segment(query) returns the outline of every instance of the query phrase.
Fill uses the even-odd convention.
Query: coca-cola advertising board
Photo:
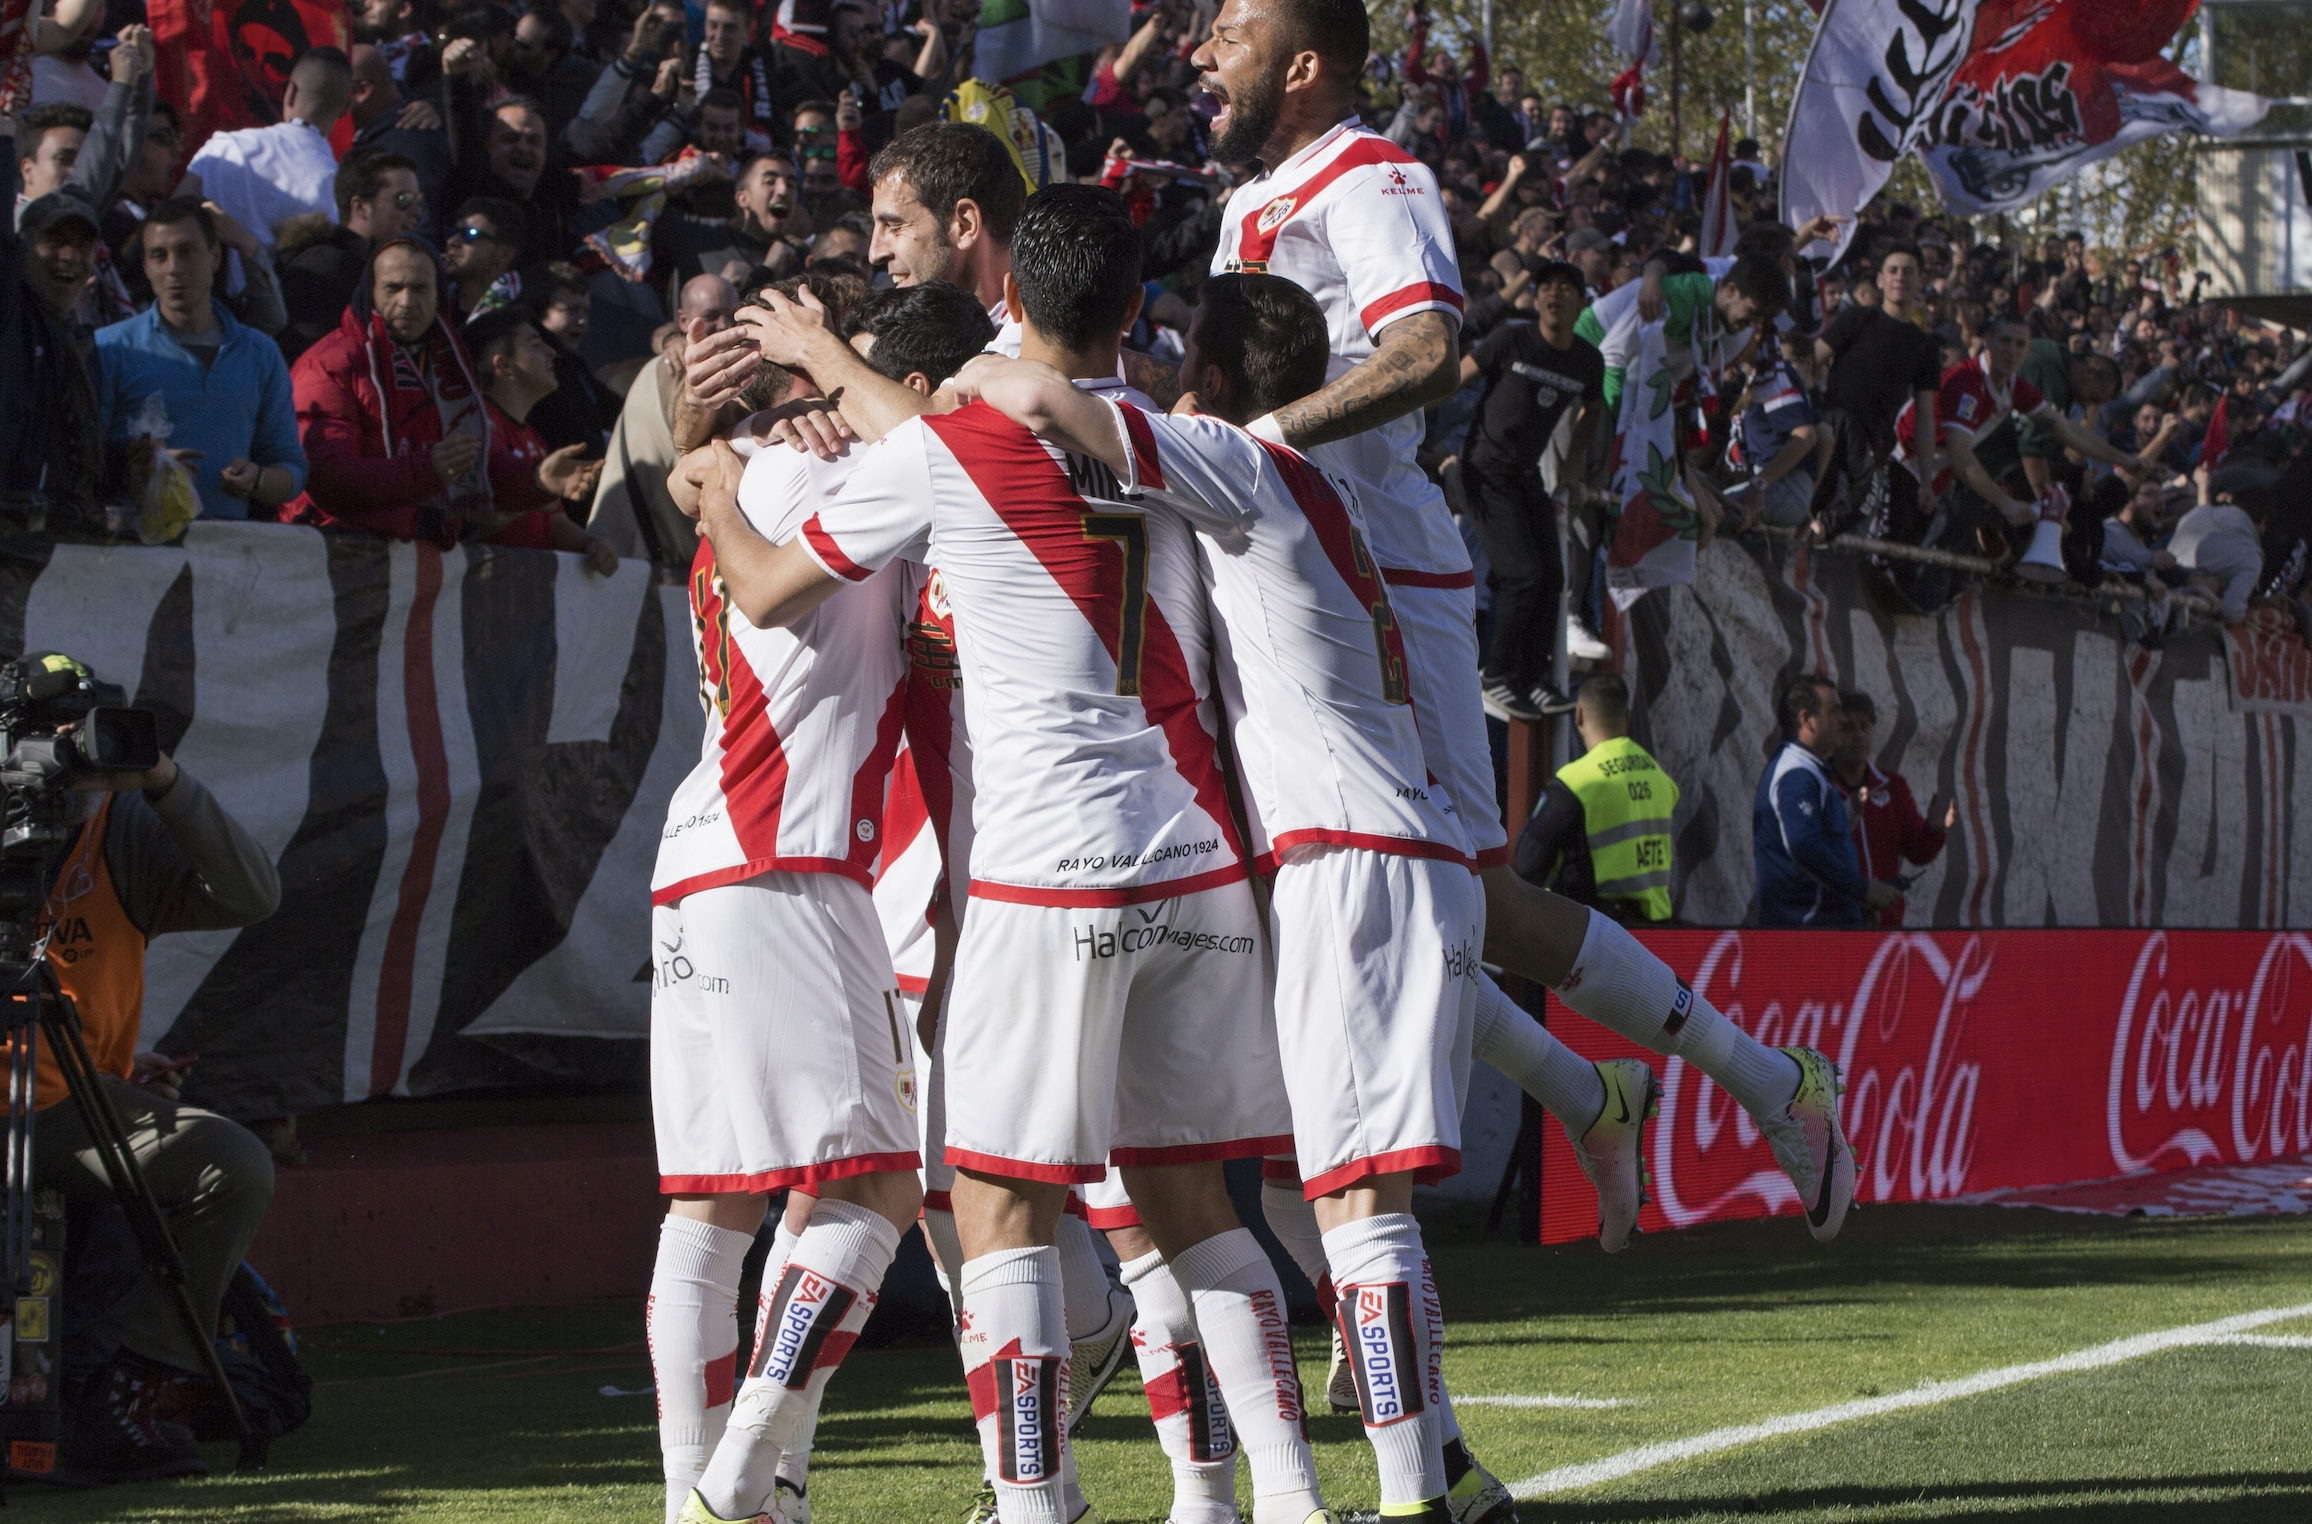
[[[1639,937],[1728,1018],[1769,1046],[1810,1045],[1833,1057],[1847,1079],[1840,1116],[1859,1158],[1858,1203],[1942,1200],[1989,1190],[2305,1155],[2312,1139],[2312,933],[2095,930],[1845,933],[1726,930],[1645,932]],[[1585,1057],[1641,1056],[1654,1063],[1663,1085],[1661,1112],[1646,1136],[1653,1191],[1640,1227],[1654,1231],[1797,1210],[1796,1194],[1757,1129],[1725,1093],[1684,1062],[1648,1053],[1551,1001],[1550,1029]],[[1544,1129],[1542,1238],[1558,1243],[1595,1233],[1595,1197],[1554,1124]]]

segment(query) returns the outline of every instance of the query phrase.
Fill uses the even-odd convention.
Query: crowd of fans
[[[444,545],[473,540],[685,563],[696,545],[662,478],[700,420],[684,376],[751,293],[803,274],[875,284],[905,241],[870,218],[870,159],[909,129],[948,115],[1003,124],[1027,182],[1098,178],[1124,192],[1146,234],[1148,303],[1130,345],[1158,361],[1175,358],[1240,167],[1207,162],[1207,116],[1188,57],[1212,20],[1190,0],[1159,0],[1135,11],[1130,40],[1039,78],[1033,116],[971,79],[976,13],[960,0],[711,0],[695,15],[672,0],[562,0],[437,10],[430,0],[363,0],[351,49],[311,48],[289,70],[278,123],[188,142],[176,110],[155,99],[152,39],[130,0],[66,0],[81,21],[40,60],[34,105],[13,124],[21,280],[1,282],[0,495],[51,531],[119,530],[167,450],[188,468],[203,517],[269,517]],[[1725,187],[1731,248],[1704,248],[1708,166],[1631,147],[1614,113],[1528,92],[1517,70],[1433,46],[1416,7],[1404,55],[1372,60],[1367,120],[1436,172],[1467,284],[1462,392],[1433,413],[1428,458],[1488,563],[1496,637],[1486,656],[1489,704],[1514,718],[1571,705],[1550,680],[1561,598],[1573,656],[1597,658],[1602,569],[1619,505],[1609,456],[1633,317],[1664,318],[1690,425],[1680,431],[1702,535],[1772,525],[1826,538],[1844,531],[2014,562],[2043,519],[2063,523],[2062,576],[2139,583],[2150,638],[2188,601],[2237,624],[2259,605],[2290,611],[2312,564],[2301,416],[2312,360],[2288,334],[2211,303],[2172,249],[2130,258],[2090,249],[2080,234],[1993,242],[1972,223],[1881,201],[1850,228],[1779,229],[1772,172],[1754,141],[1737,144]],[[1885,565],[1887,589],[1923,608],[1950,592],[1944,566]],[[1825,272],[1818,257],[1845,231],[1845,257]]]

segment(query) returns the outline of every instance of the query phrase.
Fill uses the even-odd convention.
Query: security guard
[[[1583,756],[1561,768],[1517,842],[1514,865],[1520,876],[1628,923],[1663,922],[1671,916],[1671,819],[1679,796],[1676,784],[1651,756],[1629,736],[1628,688],[1621,677],[1606,672],[1590,677],[1579,690],[1574,723],[1587,749]]]

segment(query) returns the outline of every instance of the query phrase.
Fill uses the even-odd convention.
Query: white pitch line
[[[2279,1349],[2312,1349],[2312,1336],[2240,1334],[2207,1341],[2213,1344]]]
[[[2250,1330],[2269,1324],[2312,1316],[2312,1302],[2137,1335],[2045,1360],[1991,1369],[1952,1381],[1930,1381],[1904,1391],[1710,1431],[1681,1440],[1650,1444],[1588,1462],[1556,1468],[1512,1485],[1514,1496],[1528,1498],[1602,1484],[1665,1465],[1710,1455],[1757,1442],[1986,1393],[2047,1376],[2094,1370],[2175,1348],[2241,1341]],[[2291,1340],[2285,1347],[2312,1347],[2312,1340]]]
[[[1638,1399],[1600,1399],[1551,1394],[1472,1396],[1454,1394],[1451,1399],[1454,1407],[1483,1406],[1525,1409],[1561,1409],[1602,1410],[1636,1405]]]

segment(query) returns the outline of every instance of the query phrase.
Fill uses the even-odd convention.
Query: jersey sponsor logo
[[[1385,196],[1417,196],[1424,193],[1421,187],[1409,181],[1399,166],[1391,165],[1388,171],[1388,183],[1381,188],[1381,194]]]
[[[1972,422],[1976,416],[1978,400],[1973,394],[1967,394],[1960,397],[1956,411],[1957,420],[1964,423]]]
[[[1264,207],[1256,220],[1255,227],[1257,231],[1264,234],[1273,232],[1290,218],[1297,206],[1297,197],[1289,195],[1272,200]]]
[[[1447,948],[1444,954],[1444,964],[1447,977],[1454,980],[1476,977],[1481,967],[1479,955],[1476,944],[1467,938]]]
[[[856,1292],[823,1275],[790,1263],[782,1276],[766,1323],[771,1332],[759,1379],[777,1382],[792,1392],[804,1390],[826,1344],[858,1299]]]
[[[854,833],[858,841],[863,844],[872,842],[876,834],[876,826],[872,819],[863,817],[855,822]]]
[[[1339,1314],[1353,1367],[1362,1419],[1367,1427],[1384,1427],[1416,1417],[1426,1410],[1426,1401],[1416,1369],[1417,1355],[1411,1319],[1409,1286],[1403,1281],[1348,1287]]]
[[[996,1397],[998,1479],[1015,1484],[1037,1484],[1058,1476],[1060,1465],[1059,1360],[1046,1357],[1010,1356],[989,1361]]]
[[[1103,961],[1123,955],[1160,951],[1168,947],[1189,953],[1216,952],[1249,956],[1257,950],[1257,940],[1251,935],[1234,935],[1176,927],[1169,919],[1169,903],[1150,908],[1135,907],[1112,926],[1092,925],[1072,929],[1071,938],[1075,962]]]

